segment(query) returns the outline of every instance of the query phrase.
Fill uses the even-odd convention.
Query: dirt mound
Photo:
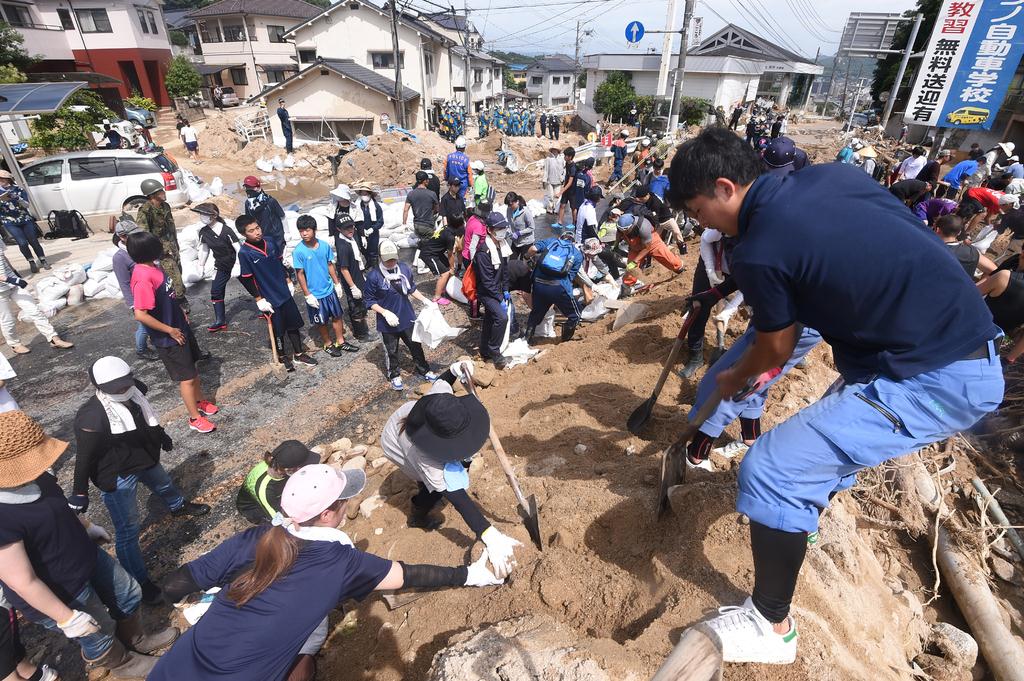
[[[366,181],[373,185],[381,187],[410,186],[422,158],[428,158],[432,161],[434,172],[440,175],[446,156],[455,149],[451,144],[433,132],[416,132],[417,141],[398,133],[391,133],[371,136],[367,138],[369,145],[366,150],[356,150],[343,157],[337,173],[337,181],[350,184],[357,181]]]
[[[209,112],[204,122],[204,127],[200,134],[200,140],[203,154],[212,158],[232,158],[239,154],[239,144],[243,141],[236,133],[234,127],[234,114]]]

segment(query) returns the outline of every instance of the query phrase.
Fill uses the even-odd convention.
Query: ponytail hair
[[[271,584],[290,570],[299,554],[299,540],[280,526],[274,526],[262,536],[257,544],[254,562],[232,582],[226,597],[236,602],[237,606],[241,607],[268,588]]]

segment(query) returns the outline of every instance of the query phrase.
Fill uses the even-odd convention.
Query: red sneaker
[[[189,426],[191,429],[201,433],[208,433],[214,431],[217,427],[205,417],[201,416],[197,419],[189,418]]]
[[[219,412],[219,408],[211,402],[206,400],[202,400],[197,403],[197,408],[200,413],[205,416],[211,416],[215,415]]]

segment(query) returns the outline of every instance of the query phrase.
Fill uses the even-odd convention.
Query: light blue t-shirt
[[[313,296],[319,299],[324,298],[331,294],[335,288],[329,273],[329,263],[333,262],[335,258],[334,252],[330,244],[317,238],[317,248],[311,248],[301,242],[295,246],[293,253],[293,268],[303,270],[308,289]]]

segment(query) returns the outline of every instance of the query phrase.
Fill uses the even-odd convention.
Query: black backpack
[[[52,210],[47,217],[49,232],[45,235],[46,239],[70,238],[74,240],[87,239],[93,231],[82,214],[76,210]]]

